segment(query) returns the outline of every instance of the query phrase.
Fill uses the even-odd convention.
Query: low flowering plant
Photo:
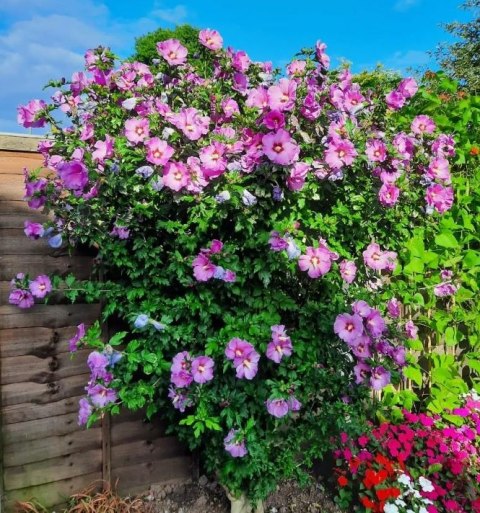
[[[438,513],[446,511],[476,513],[480,511],[480,398],[473,392],[463,399],[463,406],[450,412],[454,416],[461,418],[463,423],[452,423],[438,415],[404,412],[403,422],[397,424],[385,423],[371,427],[371,431],[353,439],[344,433],[340,439],[339,448],[334,452],[337,459],[337,482],[340,488],[338,501],[345,506],[357,498],[368,511],[392,513],[405,512]]]

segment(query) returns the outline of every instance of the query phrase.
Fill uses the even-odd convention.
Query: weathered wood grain
[[[29,439],[21,443],[17,443],[5,446],[3,451],[5,472],[9,472],[8,468],[46,460],[53,458],[71,454],[73,455],[81,452],[101,449],[102,437],[101,428],[97,427],[96,428],[77,430],[71,433],[57,436],[50,436],[43,438],[33,440]]]
[[[23,272],[29,276],[34,277],[40,274],[45,274],[49,275],[54,274],[62,276],[68,274],[73,274],[76,278],[81,280],[89,278],[92,272],[93,267],[92,258],[87,256],[59,257],[36,255],[24,255],[20,258],[16,255],[0,255],[0,280],[10,281],[18,272]]]
[[[27,134],[10,134],[2,133],[0,136],[0,154],[4,155],[14,151],[13,155],[21,156],[22,159],[28,159],[34,151],[34,157],[41,158],[41,156],[37,153],[38,143],[46,138],[44,137]]]
[[[78,426],[78,412],[68,414],[55,417],[55,421],[48,418],[39,419],[32,421],[21,422],[16,424],[8,424],[3,427],[3,440],[4,446],[16,445],[28,441],[40,439],[55,436],[59,436],[84,430]]]
[[[77,325],[83,322],[90,324],[100,316],[100,306],[96,304],[88,305],[74,304],[76,305],[48,305],[38,304],[29,309],[27,313],[15,306],[11,305],[0,306],[0,329],[22,328],[29,327],[39,327],[56,328]]]
[[[118,481],[118,493],[123,494],[140,493],[147,490],[151,484],[174,482],[185,482],[191,479],[191,459],[187,457],[182,456],[178,457],[159,460],[112,469],[112,482]]]
[[[82,396],[70,397],[45,404],[27,403],[22,403],[4,407],[1,410],[1,414],[3,425],[12,424],[34,420],[48,418],[53,418],[58,416],[77,412],[79,400]]]
[[[31,154],[29,159],[23,159],[16,157],[14,153],[10,153],[0,152],[0,175],[2,178],[2,183],[5,182],[7,184],[17,183],[23,185],[25,181],[24,171],[25,167],[29,172],[34,170],[41,176],[47,176],[53,174],[52,170],[41,168],[43,169],[39,170],[43,165],[43,158],[39,158],[35,155]]]
[[[68,353],[62,353],[41,358],[34,356],[19,356],[2,359],[2,370],[0,378],[0,385],[4,385],[14,383],[28,382],[39,383],[49,383],[75,375],[88,373],[87,358],[91,351],[90,349],[85,349],[77,352],[72,356]]]
[[[0,197],[0,215],[12,215],[25,216],[25,219],[29,219],[29,216],[33,213],[38,212],[42,215],[41,211],[32,209],[28,206],[27,202],[20,198],[13,200],[2,200]],[[1,182],[1,174],[0,176],[0,184]]]
[[[111,459],[112,473],[116,468],[155,461],[163,460],[187,454],[184,447],[174,436],[169,436],[161,438],[141,439],[129,443],[113,445],[111,452]]]
[[[5,495],[6,499],[6,513],[15,511],[15,501],[27,501],[32,499],[36,499],[42,504],[52,506],[56,512],[64,509],[56,507],[65,504],[68,497],[88,487],[94,482],[100,490],[102,475],[98,472],[95,472],[75,477],[33,487],[8,491]]]
[[[6,512],[11,511],[14,500],[24,500],[35,497],[50,507],[64,502],[66,497],[102,478],[120,479],[118,492],[128,494],[146,490],[153,483],[187,480],[191,478],[191,459],[176,438],[165,436],[165,427],[157,417],[152,423],[143,421],[143,412],[126,412],[88,430],[78,427],[78,400],[84,396],[89,376],[86,360],[89,350],[80,351],[74,360],[70,360],[68,341],[76,331],[76,326],[82,322],[88,326],[100,317],[100,305],[38,304],[26,311],[8,304],[9,280],[20,271],[33,277],[42,274],[73,274],[80,279],[89,278],[92,267],[92,257],[51,249],[45,240],[31,241],[24,234],[24,220],[43,222],[48,218],[41,212],[30,209],[24,200],[23,168],[33,169],[42,166],[42,157],[34,152],[39,139],[0,135],[0,391],[1,435],[3,443],[3,477]],[[21,149],[26,151],[2,151],[2,148]],[[51,172],[42,169],[42,175]]]
[[[1,386],[1,403],[3,408],[13,405],[24,403],[45,404],[71,397],[76,397],[83,394],[89,375],[87,374],[73,376],[60,380],[45,384],[31,383],[17,383]]]
[[[68,250],[65,248],[54,249],[49,246],[47,240],[43,239],[33,240],[26,237],[22,229],[10,229],[0,229],[0,239],[1,243],[0,248],[0,255],[16,255],[16,256],[31,255],[68,256]]]
[[[151,440],[165,436],[164,427],[160,422],[149,422],[138,420],[125,421],[121,422],[115,416],[112,418],[111,433],[111,439],[112,447],[122,444],[144,439]]]
[[[29,355],[43,358],[69,352],[68,340],[73,337],[77,330],[76,326],[65,326],[67,327],[53,328],[40,327],[4,329],[0,330],[0,358],[8,358],[18,356],[25,356]],[[88,329],[89,324],[85,323]]]
[[[42,223],[49,219],[48,217],[36,210],[31,210],[28,215],[17,213],[13,211],[9,213],[7,212],[0,216],[0,229],[15,229],[24,230],[24,223],[27,219],[32,222]]]
[[[77,476],[93,473],[101,472],[101,452],[97,449],[76,453],[66,454],[62,456],[46,460],[8,468],[4,475],[4,486],[6,491],[30,487],[62,480]]]

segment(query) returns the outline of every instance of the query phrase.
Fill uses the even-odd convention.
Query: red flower
[[[381,453],[377,453],[377,454],[375,457],[375,461],[380,464],[383,465],[385,465],[389,463],[389,459],[382,454]]]
[[[367,489],[369,489],[383,482],[387,479],[388,475],[387,471],[381,470],[377,472],[371,469],[367,469],[365,473],[365,478],[363,479],[363,483]]]
[[[370,509],[374,509],[376,505],[371,499],[366,496],[361,496],[360,499],[361,502],[364,507]]]
[[[348,485],[349,481],[348,480],[345,476],[339,476],[337,480],[338,483],[340,487],[344,487]]]
[[[391,487],[391,488],[378,489],[376,490],[376,494],[379,500],[384,501],[386,501],[390,499],[396,499],[400,494],[400,489],[399,489],[395,487]]]
[[[354,457],[350,459],[348,463],[351,471],[352,473],[356,473],[361,462],[359,458],[358,457]]]

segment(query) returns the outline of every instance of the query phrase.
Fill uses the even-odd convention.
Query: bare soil
[[[210,481],[203,475],[197,482],[184,484],[159,486],[153,487],[147,499],[150,511],[157,513],[230,513],[230,503],[223,489],[218,483]],[[265,513],[340,513],[340,509],[335,504],[320,480],[302,489],[293,482],[283,483],[276,492],[271,495],[265,503]]]

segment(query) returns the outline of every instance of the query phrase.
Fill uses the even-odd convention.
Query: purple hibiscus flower
[[[47,122],[46,118],[38,115],[48,106],[43,100],[35,99],[30,101],[27,105],[19,106],[17,109],[17,122],[21,125],[26,128],[35,128],[44,127]]]
[[[389,315],[393,318],[397,318],[399,317],[401,312],[400,311],[401,303],[395,298],[393,298],[387,302],[387,308]]]
[[[82,191],[88,182],[88,169],[83,163],[77,160],[74,160],[69,162],[61,162],[56,169],[59,176],[62,180],[66,188],[75,191]]]
[[[418,328],[410,319],[405,325],[405,331],[408,338],[414,340],[418,338]]]
[[[288,241],[282,237],[281,237],[279,232],[277,231],[272,231],[270,234],[269,245],[270,243],[270,249],[273,251],[281,251],[287,249],[288,245]]]
[[[92,380],[101,379],[109,380],[110,376],[106,369],[109,364],[109,360],[107,356],[97,351],[93,351],[89,356],[87,360],[87,363],[91,371]]]
[[[244,378],[250,380],[254,378],[257,373],[258,369],[258,364],[260,356],[256,351],[252,349],[251,351],[239,358],[235,358],[234,363],[236,370],[236,377],[241,379]]]
[[[364,331],[362,319],[359,315],[355,314],[351,315],[351,314],[344,313],[337,316],[334,325],[334,332],[344,341],[348,343],[363,335],[363,331]]]
[[[116,401],[117,397],[117,393],[114,389],[108,388],[101,384],[95,384],[95,385],[87,387],[87,392],[93,405],[98,408],[102,408],[111,403]]]
[[[371,311],[365,320],[365,325],[367,330],[371,336],[375,338],[380,336],[385,331],[386,327],[385,322],[382,317],[379,311],[375,309],[371,309]]]
[[[244,357],[247,354],[254,351],[254,347],[247,341],[239,338],[234,338],[229,341],[225,350],[225,355],[228,359],[233,360]]]
[[[266,352],[266,356],[273,361],[279,364],[284,356],[291,356],[293,349],[292,343],[290,337],[286,334],[285,326],[281,325],[276,325],[271,327],[272,333],[272,341],[268,344]]]
[[[356,379],[356,384],[360,384],[364,382],[367,377],[368,379],[371,369],[371,367],[367,364],[362,362],[358,362],[354,367],[354,372]]]
[[[200,384],[205,383],[213,379],[214,374],[213,373],[214,362],[213,359],[207,356],[199,356],[194,359],[191,364],[191,371],[194,381]]]
[[[446,297],[454,295],[457,291],[457,286],[451,283],[443,282],[434,287],[434,295],[438,297]]]
[[[346,283],[350,284],[354,281],[357,271],[356,265],[353,261],[343,260],[339,265],[341,277]]]
[[[172,372],[171,375],[171,381],[176,387],[181,388],[185,388],[189,386],[192,382],[193,381],[193,377],[191,373],[188,371],[182,370],[178,372]]]
[[[187,407],[191,405],[191,401],[186,394],[182,393],[177,389],[171,386],[169,389],[168,396],[172,401],[173,407],[183,413]]]
[[[371,353],[370,348],[371,339],[367,336],[362,336],[349,343],[350,348],[355,356],[360,359],[365,359],[371,357]]]
[[[277,418],[281,418],[288,414],[289,410],[289,405],[286,399],[281,398],[269,399],[265,402],[268,413]]]
[[[48,276],[44,275],[40,275],[34,280],[29,283],[29,287],[30,291],[34,297],[39,298],[44,298],[52,289],[52,285],[50,280]]]
[[[32,307],[34,304],[34,298],[29,290],[19,289],[14,289],[10,292],[9,299],[9,303],[18,306],[19,308],[26,309]]]
[[[368,304],[366,301],[360,300],[356,300],[352,305],[352,309],[354,313],[359,315],[360,317],[365,318],[370,314],[372,309]]]
[[[79,402],[78,421],[78,425],[82,426],[87,424],[89,418],[93,410],[92,406],[86,398],[81,398]]]
[[[287,401],[289,409],[289,411],[296,412],[300,411],[301,407],[302,409],[302,405],[301,403],[294,395],[290,395]]]
[[[401,346],[398,346],[393,349],[392,353],[392,357],[394,361],[398,366],[403,367],[406,363],[406,351],[405,347]]]
[[[249,453],[246,447],[244,438],[239,435],[239,430],[231,429],[228,434],[224,439],[224,446],[226,451],[229,452],[232,457],[239,458],[243,457]]]
[[[209,280],[214,277],[215,273],[216,267],[205,254],[201,253],[192,261],[194,275],[197,280],[201,282],[205,282]]]
[[[86,324],[82,323],[81,324],[77,326],[77,331],[75,335],[68,341],[69,343],[69,350],[70,352],[74,352],[78,350],[79,343],[81,340],[85,335],[85,325]]]
[[[25,234],[28,238],[36,240],[44,236],[45,231],[43,225],[39,223],[31,222],[27,220],[27,221],[24,222],[24,232]]]
[[[391,373],[382,366],[372,368],[370,379],[370,384],[374,390],[380,390],[390,383],[391,377]]]

